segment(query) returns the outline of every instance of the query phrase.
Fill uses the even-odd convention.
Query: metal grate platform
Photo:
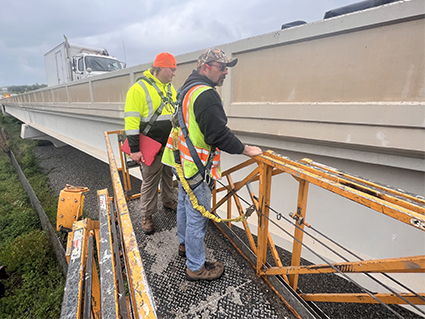
[[[140,252],[148,279],[149,285],[155,300],[158,318],[262,318],[273,319],[296,318],[293,314],[275,294],[255,273],[249,264],[234,248],[215,226],[211,222],[208,226],[205,240],[207,261],[222,261],[225,266],[225,273],[219,280],[208,282],[204,281],[190,282],[185,280],[186,259],[178,256],[178,244],[176,222],[176,215],[173,211],[163,208],[161,200],[159,200],[158,212],[153,216],[156,229],[154,234],[147,236],[141,231],[140,200],[131,200],[128,205]]]

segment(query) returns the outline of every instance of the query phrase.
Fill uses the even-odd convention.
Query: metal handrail
[[[250,250],[255,256],[255,260],[251,260],[258,275],[266,280],[271,276],[277,276],[283,279],[296,292],[298,288],[298,277],[303,274],[318,274],[326,272],[351,273],[421,273],[425,272],[425,256],[409,256],[397,258],[350,262],[308,266],[300,266],[301,250],[305,245],[303,242],[304,228],[311,226],[306,223],[306,211],[309,183],[327,190],[421,230],[425,231],[425,202],[422,198],[383,186],[358,177],[349,175],[327,166],[305,159],[297,162],[268,151],[262,155],[249,160],[223,172],[222,176],[227,180],[227,186],[220,182],[213,194],[213,206],[212,211],[217,213],[218,209],[226,204],[227,218],[231,218],[232,205],[231,201],[233,197],[239,214],[243,215],[245,210],[241,204],[242,200],[249,206],[255,208],[258,218],[258,236],[256,245],[247,222],[243,224]],[[290,265],[283,265],[268,229],[270,220],[269,214],[270,210],[274,210],[270,207],[271,191],[271,182],[273,177],[284,173],[292,175],[299,183],[297,212],[290,215],[294,220],[295,229],[293,236],[292,260]],[[424,305],[425,293],[413,293],[387,294],[383,293],[371,294],[364,293],[352,294],[303,294],[299,294],[305,301],[349,302]],[[253,164],[254,168],[239,181],[233,182],[232,174]],[[250,196],[250,201],[243,200],[237,193],[246,185]],[[269,249],[276,265],[271,267],[266,260],[267,249]],[[259,194],[255,195],[249,184],[259,180]],[[283,216],[277,213],[278,220]],[[246,248],[238,250],[243,252]],[[223,230],[222,226],[218,227]]]

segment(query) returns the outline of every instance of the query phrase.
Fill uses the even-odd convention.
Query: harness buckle
[[[211,179],[210,170],[205,170],[204,177],[204,181],[209,187],[211,191],[213,191],[215,187],[214,188],[214,183],[212,177]]]
[[[208,184],[210,183],[211,179],[211,178],[209,170],[205,170],[204,175],[204,181]]]

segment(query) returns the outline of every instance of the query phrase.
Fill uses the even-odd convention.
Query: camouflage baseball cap
[[[233,59],[229,59],[221,49],[215,48],[209,48],[211,49],[207,49],[199,56],[197,66],[198,68],[204,64],[207,63],[216,61],[217,62],[221,63],[225,63],[227,67],[233,67],[237,64],[238,60],[237,58]]]

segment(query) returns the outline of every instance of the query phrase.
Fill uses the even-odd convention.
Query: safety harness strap
[[[151,128],[154,123],[161,114],[163,109],[165,105],[170,104],[174,109],[174,102],[172,101],[172,97],[171,84],[168,84],[168,89],[167,96],[164,96],[163,92],[161,91],[153,79],[151,79],[145,76],[143,76],[137,79],[138,83],[141,79],[147,83],[148,83],[154,87],[161,99],[161,104],[157,109],[153,115],[151,117],[148,123],[142,133],[143,135],[147,135]]]
[[[178,118],[179,125],[181,129],[191,156],[198,169],[198,173],[194,176],[187,180],[192,189],[196,188],[200,183],[200,182],[205,181],[212,191],[214,184],[211,177],[209,173],[212,166],[215,153],[215,148],[211,150],[208,160],[205,166],[203,165],[201,160],[191,140],[190,139],[188,130],[185,122],[183,117],[182,104],[184,98],[186,94],[189,90],[195,86],[200,85],[206,85],[202,82],[197,82],[188,86],[183,90],[179,89],[177,97],[177,108],[176,110]],[[181,164],[179,151],[178,149],[174,151],[175,153],[175,162]]]

